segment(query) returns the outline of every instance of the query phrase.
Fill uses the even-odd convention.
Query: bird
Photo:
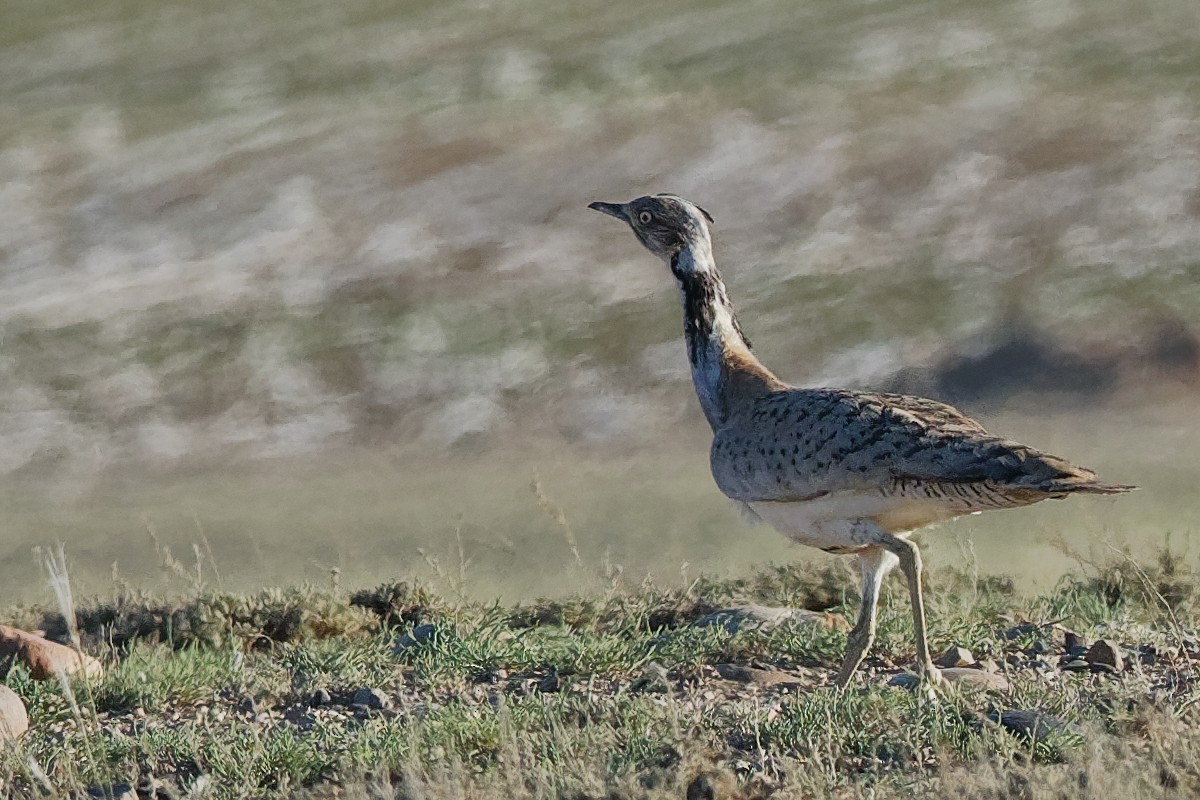
[[[678,285],[683,311],[684,336],[695,391],[713,434],[709,467],[718,488],[753,517],[766,522],[793,541],[832,553],[856,556],[862,579],[861,605],[834,683],[844,691],[863,661],[876,636],[878,600],[883,578],[898,565],[906,580],[915,631],[917,677],[937,686],[946,682],[930,656],[923,596],[921,551],[909,535],[924,526],[983,511],[1019,507],[1074,494],[1119,495],[1136,487],[1099,482],[1095,472],[1018,442],[992,435],[977,421],[948,404],[918,396],[837,388],[803,388],[786,384],[759,360],[741,327],[713,254],[712,217],[705,209],[675,194],[642,196],[626,203],[593,202],[587,207],[625,222],[646,249],[664,262]]]

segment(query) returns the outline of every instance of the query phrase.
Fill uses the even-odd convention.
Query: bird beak
[[[588,205],[588,208],[598,211],[623,221],[627,221],[626,208],[626,204],[618,204],[602,202],[593,202]]]

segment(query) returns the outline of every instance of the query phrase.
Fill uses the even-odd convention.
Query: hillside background
[[[548,595],[652,575],[666,581],[812,555],[738,519],[707,478],[707,433],[687,378],[675,289],[667,273],[624,232],[585,206],[668,189],[700,202],[717,217],[717,253],[748,332],[765,361],[794,383],[913,390],[954,402],[994,428],[1144,487],[1133,499],[1072,502],[960,522],[930,536],[934,561],[1048,583],[1073,564],[1052,542],[1076,549],[1190,547],[1200,509],[1200,6],[1190,0],[828,3],[752,2],[211,2],[8,0],[0,10],[0,577],[10,603],[47,594],[32,548],[65,541],[75,581],[86,591],[177,586],[183,570],[198,584],[240,588],[305,580],[362,583],[413,575],[474,597]]]

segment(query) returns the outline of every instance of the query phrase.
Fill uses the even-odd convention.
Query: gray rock
[[[1124,659],[1119,646],[1110,639],[1101,639],[1091,646],[1085,657],[1089,664],[1103,668],[1108,667],[1114,672],[1120,672],[1124,666]]]
[[[309,705],[314,708],[328,705],[332,703],[332,695],[325,689],[319,689],[314,692],[310,698]]]
[[[363,706],[370,709],[377,710],[385,709],[391,706],[391,700],[386,693],[378,689],[367,687],[362,687],[355,692],[352,699],[352,704]]]
[[[1062,665],[1061,669],[1065,671],[1078,672],[1090,671],[1091,665],[1085,660],[1081,658],[1076,658],[1068,661]]]
[[[1068,655],[1074,658],[1082,657],[1087,650],[1087,645],[1081,636],[1075,632],[1070,630],[1064,630],[1064,647]]]

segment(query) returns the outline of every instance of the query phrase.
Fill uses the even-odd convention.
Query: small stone
[[[1030,652],[1035,655],[1045,655],[1050,653],[1052,649],[1048,643],[1044,640],[1040,639],[1033,643],[1030,648]]]
[[[544,693],[556,693],[562,688],[563,682],[556,671],[552,671],[541,679],[537,684],[538,690]]]
[[[312,693],[309,703],[310,707],[319,707],[328,705],[333,702],[331,694],[325,689],[319,689]]]
[[[1087,650],[1087,645],[1081,636],[1075,632],[1070,630],[1064,630],[1064,648],[1068,655],[1074,658],[1082,656]]]
[[[983,658],[978,663],[978,668],[986,672],[993,673],[998,673],[1000,670],[1000,666],[994,659],[988,658]]]
[[[6,686],[0,685],[0,741],[19,738],[28,730],[29,724],[27,712],[22,700],[13,690]]]
[[[1083,672],[1091,670],[1091,666],[1085,659],[1077,658],[1068,661],[1061,666],[1061,669],[1065,671],[1078,672]]]
[[[45,681],[55,677],[60,673],[68,675],[81,674],[91,677],[98,677],[104,670],[99,661],[70,647],[48,640],[31,633],[7,626],[0,625],[0,664],[7,664],[15,660],[25,664],[33,680]]]
[[[380,710],[390,707],[391,701],[387,694],[378,689],[367,687],[362,687],[355,692],[352,699],[352,704],[357,705],[364,706],[369,709]]]
[[[1106,666],[1111,668],[1113,672],[1120,672],[1124,665],[1124,658],[1118,645],[1110,639],[1101,639],[1091,646],[1085,657],[1090,664],[1102,667]]]
[[[934,661],[935,666],[946,668],[966,667],[975,663],[976,659],[969,649],[958,646],[952,646]]]

